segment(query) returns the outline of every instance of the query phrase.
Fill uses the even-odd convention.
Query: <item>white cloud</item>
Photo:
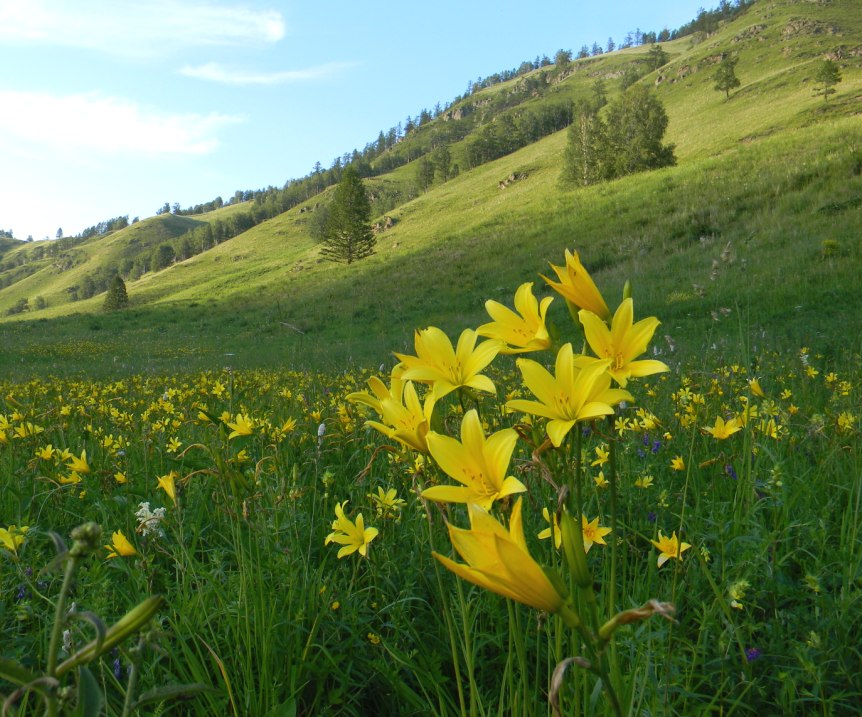
[[[123,155],[199,155],[213,152],[218,148],[217,130],[226,125],[242,121],[241,118],[213,113],[204,116],[195,114],[170,114],[142,107],[124,98],[102,96],[95,93],[61,96],[44,93],[0,90],[0,105],[5,109],[0,115],[0,135],[9,145],[6,150],[16,149],[21,152],[20,142],[28,143],[38,152],[47,149],[65,154],[80,154],[97,157]]]
[[[179,72],[186,76],[203,80],[232,85],[270,85],[311,81],[326,77],[353,66],[353,63],[330,63],[306,69],[264,73],[246,72],[231,70],[225,68],[217,63],[209,63],[199,66],[186,66]]]
[[[148,55],[154,52],[191,46],[260,43],[277,42],[285,36],[285,24],[280,12],[273,10],[255,10],[243,5],[227,4],[210,0],[76,0],[0,0],[0,42],[37,43],[86,48],[122,55]]]

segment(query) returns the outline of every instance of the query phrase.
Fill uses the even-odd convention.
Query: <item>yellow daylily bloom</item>
[[[710,434],[715,438],[719,440],[724,440],[742,429],[741,423],[737,417],[733,417],[726,422],[721,416],[717,416],[714,425],[703,427],[703,431]]]
[[[427,436],[429,452],[444,472],[462,484],[462,486],[441,485],[425,489],[421,494],[427,499],[441,502],[474,503],[487,511],[495,500],[517,493],[526,491],[524,484],[512,476],[506,476],[510,461],[518,436],[514,429],[504,429],[493,434],[486,439],[477,411],[473,408],[464,415],[461,426],[461,441],[430,431]]]
[[[670,465],[672,470],[679,471],[683,471],[686,469],[685,462],[682,456],[678,455],[673,458]]]
[[[657,562],[659,568],[668,560],[672,558],[680,560],[683,552],[692,546],[688,543],[684,542],[680,543],[675,531],[673,533],[671,537],[664,536],[660,529],[658,535],[658,540],[651,540],[651,542],[660,552]]]
[[[600,317],[590,310],[582,309],[578,315],[584,330],[587,342],[598,358],[611,360],[608,371],[621,387],[625,388],[629,378],[646,376],[670,370],[667,365],[657,360],[634,360],[645,352],[651,339],[660,322],[654,317],[643,319],[633,324],[633,299],[627,298],[620,304],[613,317],[610,328]]]
[[[13,553],[17,554],[17,550],[24,543],[24,536],[29,529],[28,525],[20,527],[11,524],[8,528],[0,528],[0,544]]]
[[[494,321],[479,326],[476,331],[478,335],[501,341],[505,344],[499,353],[510,354],[544,350],[551,346],[551,339],[545,324],[546,314],[554,297],[545,297],[539,304],[532,291],[533,282],[526,282],[517,289],[514,299],[515,312],[496,301],[490,300],[485,302],[486,311]]]
[[[35,453],[36,457],[42,460],[49,461],[55,456],[56,450],[51,444],[47,444],[47,445],[39,449],[37,449]]]
[[[393,378],[391,388],[387,389],[384,383],[375,376],[367,381],[374,394],[373,396],[367,392],[352,393],[347,396],[348,400],[370,406],[379,414],[383,423],[368,420],[365,424],[379,431],[385,435],[421,453],[429,453],[426,438],[428,433],[435,402],[433,392],[429,391],[425,398],[424,403],[420,403],[414,384],[410,381]]]
[[[86,450],[83,449],[79,458],[73,455],[70,456],[68,466],[73,472],[80,474],[88,474],[91,470],[87,460]]]
[[[379,485],[377,488],[377,494],[369,494],[375,506],[378,517],[389,518],[398,517],[403,507],[406,506],[406,501],[398,497],[396,488],[390,488],[385,491]]]
[[[591,277],[580,261],[578,251],[572,252],[565,250],[566,265],[562,267],[550,265],[557,275],[559,283],[553,282],[542,274],[542,278],[570,304],[579,309],[587,309],[605,320],[610,317],[610,310]]]
[[[361,556],[367,557],[369,544],[378,534],[378,529],[371,527],[365,528],[362,515],[358,513],[355,523],[344,515],[343,506],[347,504],[347,500],[335,506],[336,519],[332,522],[332,532],[325,538],[325,545],[334,542],[343,546],[338,550],[337,558],[341,558],[358,551]]]
[[[232,430],[228,437],[229,440],[238,437],[252,435],[254,427],[254,421],[247,415],[240,413],[238,413],[233,421],[225,421],[226,426]]]
[[[763,390],[760,384],[759,379],[755,377],[749,380],[749,386],[752,393],[756,396],[760,398],[766,398],[765,392]]]
[[[128,557],[137,554],[137,551],[121,531],[117,531],[112,534],[112,543],[104,546],[109,552],[107,559],[119,557]]]
[[[631,401],[633,397],[626,390],[610,388],[611,378],[607,370],[611,361],[591,359],[580,368],[576,367],[572,346],[567,343],[561,348],[556,357],[555,377],[537,362],[527,359],[518,359],[517,364],[522,374],[524,382],[539,401],[516,399],[507,402],[508,409],[548,418],[547,433],[554,446],[559,447],[576,422],[590,420],[614,413],[613,406],[624,400]]]
[[[176,481],[177,475],[175,471],[170,471],[168,474],[158,477],[158,487],[164,490],[176,506]]]
[[[500,351],[501,343],[495,340],[488,340],[476,345],[477,333],[468,328],[462,332],[454,349],[447,335],[437,327],[430,327],[416,332],[414,340],[416,355],[395,354],[402,364],[397,373],[399,378],[431,384],[433,397],[435,401],[460,387],[467,387],[495,394],[496,389],[492,381],[480,372],[487,367]]]
[[[59,476],[58,479],[59,483],[63,485],[76,484],[81,482],[82,480],[81,476],[75,471],[71,471],[68,476]]]
[[[508,531],[485,510],[475,504],[467,504],[471,526],[469,530],[448,525],[451,542],[455,550],[466,563],[459,563],[435,552],[431,554],[448,569],[469,582],[502,596],[550,613],[558,613],[570,625],[577,624],[578,618],[564,597],[555,587],[543,569],[529,554],[524,535],[521,512],[521,498],[515,504],[510,518]]]

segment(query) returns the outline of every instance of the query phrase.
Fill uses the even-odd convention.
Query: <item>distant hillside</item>
[[[103,296],[83,297],[80,291],[86,279],[124,273],[133,310],[123,319],[104,318],[118,331],[134,331],[134,315],[162,325],[166,311],[188,341],[272,342],[272,346],[340,345],[353,356],[374,352],[374,342],[408,341],[413,327],[436,321],[449,330],[481,319],[484,298],[507,300],[517,285],[561,259],[565,247],[577,246],[599,275],[620,285],[626,275],[636,276],[640,300],[682,323],[694,321],[703,333],[717,330],[725,310],[742,299],[759,302],[758,285],[784,281],[796,260],[820,278],[812,290],[832,296],[826,314],[840,301],[847,312],[860,305],[852,290],[859,266],[862,214],[862,4],[853,0],[760,0],[710,34],[697,33],[661,44],[668,62],[654,70],[649,65],[650,46],[639,46],[573,61],[564,71],[547,66],[490,86],[460,100],[375,158],[366,181],[380,225],[377,254],[349,268],[322,262],[311,232],[316,208],[327,201],[327,193],[310,194],[287,211],[266,219],[284,198],[274,189],[251,200],[197,216],[162,215],[83,243],[35,242],[8,248],[0,257],[0,316],[27,299],[28,310],[3,321],[43,318],[100,311]],[[670,120],[666,140],[674,144],[679,165],[583,189],[560,188],[559,180],[566,130],[528,131],[563,108],[588,101],[601,81],[611,101],[634,74],[662,100]],[[255,226],[180,259],[181,241],[243,215],[251,215]],[[827,103],[814,92],[813,70],[827,56],[840,64],[842,80]],[[786,314],[797,303],[790,285],[776,305],[749,304],[753,320],[796,320],[808,309]],[[741,86],[728,97],[714,89],[714,70],[724,54],[734,56]],[[449,150],[449,176],[436,172],[427,187],[418,182],[421,161],[443,145]],[[169,243],[177,258],[168,268],[133,275],[129,268]],[[508,139],[477,163],[477,147]],[[735,257],[732,272],[722,262],[723,247]],[[42,296],[46,308],[34,310],[35,297]]]

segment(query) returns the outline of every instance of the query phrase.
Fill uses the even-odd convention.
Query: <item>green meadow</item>
[[[105,236],[59,243],[0,240],[0,314],[28,299],[30,310],[0,317],[0,696],[3,714],[460,715],[845,715],[862,713],[862,663],[856,627],[862,619],[862,465],[860,442],[862,219],[862,6],[850,0],[814,3],[784,0],[756,4],[714,32],[665,42],[669,64],[642,76],[666,106],[677,165],[588,187],[563,187],[558,179],[568,134],[559,131],[497,160],[466,169],[468,135],[450,148],[461,173],[420,193],[414,162],[364,181],[392,226],[377,234],[377,254],[348,266],[323,262],[308,226],[331,190],[183,261],[128,281],[129,308],[106,313],[103,293],[73,301],[71,287],[207,223],[228,222],[253,202],[192,216],[157,215]],[[575,250],[613,313],[633,299],[635,329],[619,324],[609,347],[553,286],[567,250]],[[587,97],[596,78],[615,96],[620,72],[647,55],[645,46],[583,60],[520,109]],[[488,299],[510,307],[523,283],[531,281],[536,304],[519,307],[539,351],[510,356],[463,331],[489,324]],[[837,56],[843,78],[827,101],[814,93],[813,70],[827,51]],[[725,97],[710,78],[723,51],[735,53],[741,86]],[[516,78],[460,100],[481,108],[514,91]],[[607,360],[608,375],[565,363],[571,350]],[[419,147],[445,119],[439,116],[392,151]],[[92,521],[102,534],[72,531]],[[530,413],[524,401],[551,407]],[[426,327],[442,329],[453,348]]]

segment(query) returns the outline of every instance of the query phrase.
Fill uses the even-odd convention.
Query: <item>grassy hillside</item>
[[[128,365],[206,365],[227,360],[237,365],[382,360],[390,350],[411,346],[413,328],[433,323],[450,332],[484,321],[484,299],[508,302],[520,282],[535,279],[574,245],[605,287],[633,279],[638,312],[661,315],[668,341],[694,351],[698,346],[742,335],[775,344],[804,342],[830,351],[859,347],[859,338],[841,329],[862,322],[862,301],[854,289],[862,266],[862,129],[858,116],[862,94],[862,6],[852,0],[819,3],[788,1],[759,3],[709,37],[691,36],[664,45],[671,61],[639,80],[654,86],[671,119],[666,140],[675,144],[678,166],[583,189],[561,189],[558,180],[567,133],[561,131],[503,158],[468,171],[387,212],[396,223],[378,236],[378,254],[350,267],[321,262],[307,228],[314,199],[197,256],[127,284],[133,308],[115,316],[100,313],[103,297],[63,304],[64,292],[87,272],[125,256],[138,244],[150,251],[162,240],[212,216],[150,218],[108,237],[71,247],[75,264],[61,273],[47,265],[0,291],[0,314],[24,297],[45,296],[49,308],[1,320],[0,366],[47,370],[78,366],[78,357],[107,370]],[[647,46],[574,62],[572,71],[543,94],[504,111],[525,111],[538,103],[587,97],[596,79],[603,79],[613,95],[623,68],[646,57]],[[844,77],[828,104],[813,94],[813,65],[828,54],[838,60]],[[736,72],[743,84],[727,98],[713,88],[712,72],[723,51],[739,55]],[[472,95],[474,132],[495,118],[478,114],[502,93],[515,92],[519,78]],[[366,182],[371,193],[410,187],[416,170],[410,164]],[[451,147],[455,159],[463,158],[469,135]],[[36,248],[38,241],[6,252],[4,259]],[[418,134],[449,120],[440,117],[419,130]],[[500,182],[513,175],[521,178],[500,189]]]

